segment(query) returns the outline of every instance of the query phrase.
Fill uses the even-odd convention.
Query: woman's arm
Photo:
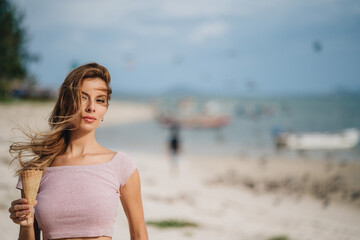
[[[9,210],[10,214],[11,213],[10,217],[12,218],[14,222],[20,224],[19,240],[35,240],[35,235],[33,223],[34,221],[34,209],[33,211],[30,219],[28,224],[26,220],[22,215],[18,215],[21,214],[20,211],[25,208],[23,208],[26,202],[24,201],[26,200],[24,194],[23,190],[21,190],[21,195],[22,199],[19,199],[12,202],[12,206]],[[34,207],[37,204],[35,203]]]
[[[19,240],[25,239],[28,240],[40,240],[40,230],[38,227],[37,222],[35,216],[34,218],[34,222],[33,227],[29,226],[20,226]]]
[[[129,224],[129,228],[131,240],[148,240],[148,235],[146,226],[144,218],[143,208],[141,196],[141,187],[139,174],[137,168],[129,178],[124,186],[120,190],[120,194],[121,194],[120,198],[123,208],[128,220]]]
[[[20,227],[19,239],[17,240],[35,240],[35,236],[33,226],[20,226]]]

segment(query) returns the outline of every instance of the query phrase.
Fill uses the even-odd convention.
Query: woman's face
[[[107,88],[106,84],[103,79],[97,78],[85,78],[81,87],[82,97],[82,107],[81,122],[79,128],[79,130],[91,131],[96,129],[100,124],[107,110],[108,103],[107,102]]]

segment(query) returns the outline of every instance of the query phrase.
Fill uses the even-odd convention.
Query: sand
[[[260,159],[236,156],[223,157],[186,155],[181,156],[179,175],[170,171],[168,156],[163,152],[153,154],[140,151],[127,153],[132,155],[139,169],[142,186],[142,195],[146,220],[181,219],[197,223],[199,227],[161,229],[148,225],[149,238],[158,240],[165,239],[268,239],[274,236],[284,235],[291,239],[360,239],[360,200],[357,193],[360,189],[360,165],[355,162],[340,162],[335,159],[320,161],[314,161],[299,158],[287,159],[276,156],[269,156]],[[15,139],[15,133],[10,130],[18,121],[38,124],[41,130],[54,103],[21,103],[23,104],[0,105],[2,115],[0,123],[0,230],[3,239],[17,239],[19,227],[10,220],[8,211],[11,201],[20,197],[20,191],[14,188],[17,181],[8,165],[11,158],[8,152],[9,141]],[[105,127],[152,119],[154,110],[151,104],[120,102],[113,102],[102,124]],[[129,239],[127,220],[120,203],[114,229],[114,240]]]

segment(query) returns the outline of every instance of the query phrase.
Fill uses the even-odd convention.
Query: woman
[[[12,221],[20,226],[19,240],[30,240],[39,239],[39,230],[42,230],[43,240],[56,239],[82,239],[111,240],[117,207],[120,199],[129,224],[131,239],[148,239],[142,205],[140,179],[137,168],[131,157],[122,152],[114,152],[98,144],[95,138],[95,130],[100,124],[107,110],[112,91],[110,87],[110,75],[106,68],[96,63],[91,63],[79,67],[70,72],[61,86],[56,104],[49,119],[50,130],[46,132],[33,134],[30,132],[22,131],[30,138],[30,142],[21,142],[13,143],[10,147],[10,151],[20,163],[21,167],[15,174],[19,176],[22,171],[29,169],[42,169],[43,173],[34,209],[29,220],[26,215],[30,212],[30,207],[23,195],[22,184],[20,176],[17,187],[22,193],[22,198],[13,201],[9,210]],[[24,157],[32,158],[28,161],[22,161]]]

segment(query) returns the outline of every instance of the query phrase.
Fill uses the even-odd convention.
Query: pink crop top
[[[58,166],[52,167],[48,167],[44,172],[41,180],[37,198],[38,203],[35,208],[35,216],[42,234],[44,240],[63,238],[90,237],[107,236],[112,237],[113,233],[113,227],[117,213],[117,209],[120,198],[120,187],[124,186],[127,180],[137,168],[131,157],[122,152],[117,152],[111,160],[105,163],[92,165]],[[15,188],[22,189],[21,176]]]

